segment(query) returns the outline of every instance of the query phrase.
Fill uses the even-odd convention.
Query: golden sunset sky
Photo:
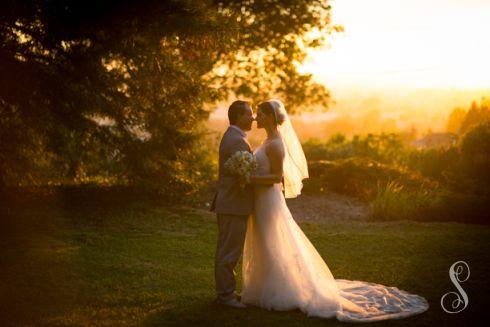
[[[330,49],[310,51],[310,57],[303,69],[313,72],[316,78],[334,89],[356,86],[370,88],[454,88],[463,89],[490,88],[490,0],[331,0],[333,24],[344,25],[345,33],[332,36]]]

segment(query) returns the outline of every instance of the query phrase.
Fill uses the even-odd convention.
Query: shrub
[[[467,193],[456,192],[445,189],[427,189],[421,188],[412,190],[408,190],[396,183],[389,183],[379,189],[375,198],[371,204],[372,208],[370,219],[378,221],[408,220],[423,221],[454,221],[467,223],[490,224],[490,217],[487,204],[488,202],[488,197]]]
[[[412,189],[421,187],[432,188],[437,187],[438,183],[432,181],[415,172],[408,171],[394,165],[389,165],[383,164],[368,158],[350,158],[334,161],[319,161],[309,162],[310,178],[305,181],[305,192],[316,193],[320,193],[328,191],[333,191],[350,195],[362,199],[373,199],[376,195],[378,191],[379,185],[385,185],[391,181],[399,183],[408,189]]]
[[[463,136],[461,143],[461,168],[464,174],[471,178],[483,180],[490,184],[490,123],[486,122],[471,129]]]
[[[373,220],[412,220],[418,217],[418,213],[428,207],[434,199],[428,189],[421,188],[416,190],[407,190],[401,185],[394,182],[390,182],[383,187],[379,188],[378,192],[375,198],[371,203],[372,209],[370,218]]]
[[[306,156],[309,160],[334,160],[355,157],[361,157],[376,160],[385,163],[393,163],[398,161],[402,157],[406,150],[403,144],[401,135],[393,133],[369,134],[365,136],[355,135],[352,140],[348,140],[343,133],[338,133],[331,136],[325,143],[315,139],[309,140],[302,145]]]
[[[460,149],[456,147],[452,147],[447,149],[443,149],[413,150],[409,151],[403,162],[409,169],[420,172],[423,176],[443,182],[447,182],[447,172],[453,171],[457,170],[457,165],[459,164],[460,154]]]

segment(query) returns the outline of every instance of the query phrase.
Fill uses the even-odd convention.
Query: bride
[[[268,137],[255,152],[258,164],[256,175],[252,176],[252,182],[255,186],[255,213],[248,219],[248,224],[243,257],[243,279],[242,302],[274,310],[284,310],[299,309],[309,316],[328,318],[335,316],[339,321],[360,322],[367,322],[405,317],[421,313],[428,309],[428,303],[423,297],[405,292],[397,288],[367,282],[335,279],[323,259],[293,219],[284,198],[295,197],[301,193],[303,179],[308,177],[307,163],[302,149],[283,104],[278,100],[269,100],[258,105],[257,122],[258,128],[265,128]]]

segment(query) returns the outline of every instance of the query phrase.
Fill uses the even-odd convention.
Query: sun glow
[[[331,48],[317,50],[310,50],[308,59],[300,70],[314,74],[315,79],[333,89],[349,86],[372,88],[457,88],[461,89],[490,88],[490,4],[490,0],[371,0],[331,0],[333,23],[343,25],[346,32],[331,37]]]

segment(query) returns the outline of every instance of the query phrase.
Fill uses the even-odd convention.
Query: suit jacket
[[[253,212],[254,206],[253,185],[246,185],[244,189],[240,186],[238,177],[226,171],[224,167],[225,162],[237,151],[245,151],[252,152],[249,144],[244,135],[238,130],[230,126],[224,134],[220,143],[219,152],[218,185],[217,191],[212,208],[218,214],[245,215],[249,215]]]

